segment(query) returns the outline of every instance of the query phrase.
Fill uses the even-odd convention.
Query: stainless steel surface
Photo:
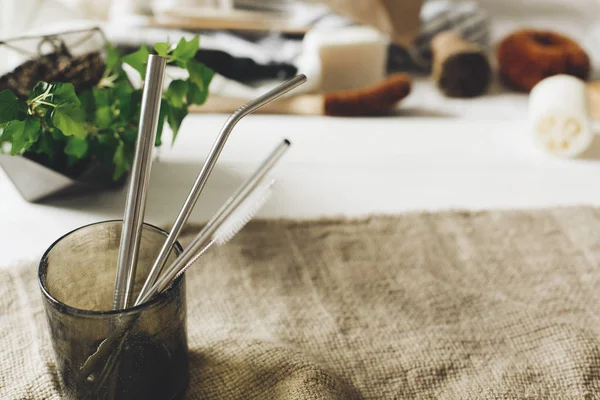
[[[187,198],[174,223],[169,235],[162,248],[160,253],[142,289],[142,292],[147,291],[156,281],[162,270],[175,242],[179,236],[193,209],[220,155],[231,132],[237,123],[244,117],[304,83],[307,79],[305,75],[298,75],[268,92],[251,101],[237,110],[227,119],[210,151],[208,156]]]
[[[120,309],[127,308],[131,300],[134,287],[138,255],[141,238],[147,191],[152,161],[152,150],[155,142],[166,63],[166,58],[154,55],[149,55],[148,60],[142,98],[140,121],[134,161],[131,176],[124,217],[124,224],[121,237],[113,301],[113,309]]]
[[[11,156],[7,154],[0,154],[0,165],[25,201],[36,203],[58,198],[62,198],[82,194],[87,194],[102,190],[117,188],[123,186],[124,180],[112,181],[111,165],[94,164],[90,166],[78,179],[73,179],[33,161],[21,156]]]
[[[248,197],[289,148],[290,144],[289,140],[284,140],[281,144],[276,147],[254,172],[238,189],[214,215],[192,242],[168,269],[151,285],[147,289],[143,288],[140,292],[135,304],[138,305],[148,300],[155,294],[165,289],[170,283],[174,279],[186,268],[203,249],[221,225]]]

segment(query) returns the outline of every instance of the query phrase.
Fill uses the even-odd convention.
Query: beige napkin
[[[420,213],[355,220],[295,222],[261,221],[252,223],[228,245],[207,253],[188,273],[189,339],[191,353],[189,399],[599,399],[600,395],[600,212],[589,207],[552,210],[524,211]],[[0,399],[59,399],[59,387],[35,276],[35,264],[0,270]]]

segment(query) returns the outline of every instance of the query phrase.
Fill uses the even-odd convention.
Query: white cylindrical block
[[[319,86],[320,91],[327,92],[359,89],[380,83],[385,77],[386,72],[387,52],[388,41],[379,32],[372,28],[364,26],[350,26],[333,29],[311,30],[304,37],[302,52],[297,61],[298,71],[307,75],[312,83]]]
[[[567,75],[555,75],[539,82],[531,91],[529,97],[529,128],[536,145],[543,150],[560,156],[575,157],[584,152],[591,144],[593,137],[589,114],[585,82],[575,77]]]

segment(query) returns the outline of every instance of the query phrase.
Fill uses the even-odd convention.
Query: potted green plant
[[[8,89],[0,90],[0,153],[0,164],[27,201],[37,201],[55,194],[73,193],[76,187],[88,192],[90,188],[105,188],[122,184],[132,164],[141,106],[141,88],[133,85],[125,69],[138,74],[143,82],[149,49],[143,46],[133,53],[122,55],[107,42],[101,74],[95,83],[88,87],[76,87],[73,82],[63,81],[39,82],[27,93],[16,93]],[[172,129],[174,141],[191,104],[201,105],[206,101],[213,71],[194,59],[199,46],[198,36],[188,41],[184,37],[176,44],[158,43],[154,46],[154,52],[167,58],[170,66],[184,72],[185,79],[172,79],[163,94],[155,146],[161,146],[163,129],[166,123]],[[19,179],[25,172],[30,172],[26,179]],[[32,179],[31,174],[37,174],[40,180]],[[55,181],[54,186],[47,183],[49,179]]]

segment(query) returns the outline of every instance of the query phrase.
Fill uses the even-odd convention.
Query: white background
[[[442,97],[426,78],[417,78],[412,93],[403,103],[397,117],[348,119],[317,117],[249,116],[235,129],[192,216],[192,222],[204,222],[269,151],[285,137],[294,143],[275,174],[280,178],[274,196],[258,215],[265,217],[313,218],[318,217],[355,216],[423,210],[458,209],[521,208],[600,204],[600,144],[597,140],[585,156],[576,160],[563,160],[535,151],[526,131],[527,96],[503,91],[496,85],[488,96],[473,100],[449,100]],[[107,219],[122,218],[126,190],[42,204],[29,204],[21,198],[4,173],[0,170],[0,267],[6,268],[18,260],[34,260],[59,236],[81,225]],[[175,146],[164,145],[153,167],[146,218],[147,222],[162,225],[172,222],[198,173],[204,159],[225,119],[225,115],[193,115],[185,121]],[[493,11],[495,37],[524,24],[551,27],[568,33],[581,40],[597,65],[600,31],[596,22],[599,3],[593,0],[561,1],[486,1],[481,2]]]
[[[473,119],[402,117],[375,119],[344,119],[317,117],[250,116],[235,129],[193,214],[192,221],[198,222],[206,220],[268,152],[285,137],[292,141],[293,146],[274,173],[280,179],[274,195],[261,211],[259,216],[304,218],[366,215],[374,213],[394,213],[417,210],[509,208],[538,207],[600,203],[600,162],[600,143],[596,142],[586,159],[562,160],[538,152],[532,147],[522,119]],[[122,217],[126,190],[43,204],[29,204],[23,200],[4,174],[0,171],[0,266],[4,267],[17,260],[37,258],[52,241],[72,229],[91,222]],[[172,222],[185,198],[225,117],[195,115],[186,120],[175,147],[165,146],[153,166],[146,221],[161,225]]]

